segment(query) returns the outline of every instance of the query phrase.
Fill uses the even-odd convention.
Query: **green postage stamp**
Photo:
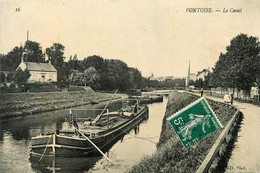
[[[219,121],[215,114],[204,97],[201,97],[201,98],[197,100],[181,110],[174,114],[168,118],[166,119],[168,120],[178,136],[185,148],[187,148],[196,143],[201,139],[212,133],[217,130],[223,127]]]

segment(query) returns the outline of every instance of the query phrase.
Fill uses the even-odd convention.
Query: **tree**
[[[260,61],[259,57],[260,49],[259,45],[258,38],[252,36],[248,36],[245,34],[239,34],[239,35],[232,39],[229,46],[227,46],[227,53],[226,53],[229,59],[229,63],[230,67],[229,66],[228,71],[230,74],[230,80],[232,83],[231,85],[235,86],[239,89],[242,89],[250,93],[250,90],[254,83],[256,82],[257,74],[259,71],[259,61]]]
[[[0,72],[0,83],[1,83],[5,82],[6,78],[5,74],[2,72]]]
[[[223,70],[226,69],[228,69],[228,60],[226,55],[222,53],[220,53],[219,59],[216,63],[214,68],[213,69],[214,74],[213,72],[212,76],[213,80],[211,80],[212,83],[210,84],[216,87],[226,87],[226,79],[228,75],[229,75],[227,71]]]
[[[0,59],[0,67],[2,71],[13,71],[17,68],[21,61],[22,51],[23,53],[23,48],[21,47],[16,46],[16,47],[11,50],[11,51],[6,54],[8,55],[5,55],[1,54]]]
[[[134,68],[131,68],[131,66],[128,70],[128,74],[129,72],[128,77],[129,75],[128,80],[129,84],[130,82],[130,87],[135,89],[137,88],[141,88],[142,84],[142,78],[141,73],[138,69]]]
[[[82,63],[82,67],[84,70],[90,67],[94,67],[97,71],[100,77],[100,88],[103,89],[110,89],[111,87],[111,82],[108,76],[108,66],[109,60],[106,60],[102,58],[103,57],[96,55],[92,55],[94,56],[90,56],[84,59]],[[112,88],[114,89],[113,86]]]
[[[210,71],[205,77],[205,78],[203,82],[204,83],[203,86],[205,89],[210,89],[211,87],[210,82],[211,76],[212,78],[212,74]]]
[[[13,81],[14,75],[13,76],[14,72],[11,72],[10,74],[9,72],[6,78],[7,82],[13,82],[14,80]]]
[[[27,69],[24,71],[20,68],[18,68],[13,74],[13,78],[14,82],[20,85],[21,84],[27,82],[27,81],[31,75],[30,74],[28,70]]]
[[[99,89],[100,87],[100,77],[97,71],[94,67],[91,67],[87,68],[84,72],[84,79],[83,79],[85,86],[87,85],[94,89]]]
[[[198,79],[196,79],[194,83],[194,86],[197,88],[203,88],[204,84],[203,80],[200,78]]]
[[[245,34],[240,34],[235,37],[230,41],[230,45],[226,47],[227,52],[225,54],[221,53],[219,59],[216,63],[214,68],[212,76],[213,80],[210,80],[211,82],[215,80],[214,85],[216,86],[220,86],[224,88],[231,87],[234,93],[234,88],[241,90],[242,89],[250,94],[250,90],[253,85],[256,81],[258,74],[259,76],[260,70],[259,66],[260,64],[260,58],[259,56],[260,50],[258,38],[252,36],[248,36]]]
[[[83,85],[83,73],[82,73],[77,70],[71,70],[71,72],[69,76],[69,83],[73,85],[80,86],[78,85]]]
[[[54,43],[50,48],[46,48],[46,53],[48,57],[51,62],[52,65],[54,65],[54,67],[61,67],[63,65],[65,57],[64,56],[64,52],[65,48],[62,44],[58,43]]]
[[[124,90],[129,89],[130,84],[129,83],[128,69],[127,64],[122,61],[118,60],[110,59],[108,65],[108,75],[109,79],[112,83],[112,89],[114,89],[118,88],[120,90]]]
[[[191,79],[189,82],[189,85],[194,85],[195,84],[194,80]]]
[[[51,64],[56,68],[58,75],[58,81],[61,81],[66,79],[66,71],[64,63],[64,59],[65,59],[64,55],[64,51],[65,47],[62,44],[58,43],[54,43],[50,48],[46,48],[46,53],[49,59],[50,62],[51,60]]]
[[[102,57],[95,55],[91,56],[90,56],[84,59],[83,62],[85,69],[90,68],[88,67],[93,67],[98,71],[100,71],[98,72],[102,71],[105,65],[104,60]]]
[[[26,41],[24,48],[25,53],[23,59],[24,61],[29,62],[33,62],[44,63],[45,61],[44,56],[42,52],[42,49],[39,43],[33,41],[27,40],[29,41]]]
[[[77,55],[76,53],[73,57],[73,59],[71,55],[70,58],[68,62],[68,70],[76,70],[80,71],[80,62],[77,57]]]

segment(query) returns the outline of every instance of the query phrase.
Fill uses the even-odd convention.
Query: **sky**
[[[213,1],[201,0],[194,1],[181,0],[97,0],[1,0],[0,7],[0,53],[6,54],[15,47],[25,43],[27,30],[29,33],[29,40],[35,41],[40,43],[44,52],[47,47],[51,47],[53,43],[60,43],[65,46],[65,50],[66,62],[72,54],[73,57],[76,53],[80,60],[92,55],[98,55],[106,59],[119,59],[125,62],[130,67],[138,68],[144,77],[152,74],[156,77],[166,76],[183,77],[187,76],[189,60],[191,65],[191,72],[195,73],[206,68],[213,67],[218,59],[221,52],[225,52],[225,48],[230,44],[230,40],[239,34],[244,33],[253,36],[259,37],[260,33],[260,1],[224,0]],[[212,8],[213,13],[202,13],[204,12],[193,13],[187,12],[187,8]],[[230,9],[242,9],[241,13],[231,13]],[[215,11],[220,9],[220,13]],[[16,12],[17,7],[20,11]],[[224,13],[225,9],[229,12]]]

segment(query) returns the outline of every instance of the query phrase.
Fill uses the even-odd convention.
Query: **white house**
[[[204,81],[206,76],[208,75],[209,71],[209,69],[203,69],[203,70],[198,72],[196,76],[196,80],[201,79]]]
[[[23,70],[28,69],[31,75],[29,79],[28,78],[28,82],[32,83],[33,82],[57,82],[57,70],[49,63],[43,63],[29,62],[25,62],[23,60],[17,68],[19,68],[19,67]]]

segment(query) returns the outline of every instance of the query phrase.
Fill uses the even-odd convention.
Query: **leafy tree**
[[[169,85],[168,88],[174,87],[178,87],[176,88],[181,87],[185,87],[185,79],[183,78],[179,78],[181,79],[168,79],[173,82],[173,85],[170,87]],[[168,81],[167,79],[166,82]]]
[[[211,87],[210,82],[211,76],[212,78],[212,74],[210,71],[206,77],[205,75],[205,80],[202,82],[204,83],[203,86],[205,89],[210,89]]]
[[[190,80],[189,83],[189,85],[194,85],[195,83],[195,81],[194,80]]]
[[[97,71],[100,77],[100,88],[103,89],[114,89],[113,87],[111,88],[111,81],[109,81],[108,72],[108,66],[109,60],[106,60],[102,58],[103,57],[96,55],[92,55],[94,56],[90,56],[84,59],[82,63],[82,67],[84,70],[90,67],[94,67]]]
[[[64,56],[64,52],[65,48],[62,44],[58,43],[54,43],[50,48],[46,48],[46,53],[48,57],[51,62],[52,65],[54,65],[54,67],[61,67],[63,65],[65,57]]]
[[[50,48],[46,48],[46,53],[49,59],[50,62],[51,60],[51,64],[56,68],[58,75],[58,81],[61,81],[66,79],[66,71],[67,69],[65,68],[64,61],[65,57],[64,56],[64,51],[65,47],[61,44],[59,43],[54,43]]]
[[[194,86],[197,88],[203,88],[204,84],[203,80],[200,78],[196,80],[195,79]]]
[[[85,69],[90,68],[88,67],[93,67],[98,71],[100,72],[101,71],[104,69],[105,63],[103,58],[99,56],[95,55],[91,56],[90,56],[84,59],[83,62]]]
[[[14,72],[11,72],[10,74],[9,72],[6,78],[7,82],[13,82],[14,80],[13,81],[14,77]]]
[[[228,75],[228,73],[224,70],[222,69],[227,69],[228,67],[228,60],[226,55],[222,53],[220,53],[219,59],[216,63],[214,68],[213,69],[214,73],[212,75],[211,85],[217,87],[226,87],[226,83],[225,82]]]
[[[13,74],[13,78],[14,82],[20,85],[21,84],[27,82],[27,81],[31,75],[30,74],[28,70],[27,69],[24,71],[20,68],[18,68]]]
[[[118,88],[120,90],[125,90],[129,88],[128,73],[128,69],[127,64],[122,61],[118,60],[110,59],[108,65],[108,76],[112,84],[113,89]]]
[[[228,71],[230,74],[230,81],[233,83],[230,85],[235,85],[238,89],[242,89],[249,92],[254,83],[256,82],[257,74],[259,71],[259,61],[260,61],[259,57],[260,49],[259,45],[258,38],[252,36],[248,36],[245,34],[240,34],[231,40],[230,44],[227,48],[227,56],[229,57],[229,61],[230,69],[229,67]]]
[[[21,47],[16,46],[16,47],[11,50],[11,51],[6,54],[8,55],[5,55],[1,54],[0,59],[0,69],[3,71],[13,71],[17,68],[21,61],[22,51],[23,53],[23,48]]]
[[[130,85],[130,87],[135,89],[140,88],[141,88],[142,84],[142,77],[141,73],[138,69],[134,68],[129,68],[128,71],[129,78],[128,78]]]
[[[23,59],[25,61],[29,62],[33,62],[44,63],[45,61],[43,54],[42,49],[39,43],[33,41],[27,40],[29,41],[26,41],[24,48],[25,53]]]
[[[84,72],[84,79],[83,79],[85,86],[87,85],[94,89],[99,89],[100,87],[100,77],[97,71],[94,67],[91,67],[87,68]]]
[[[82,73],[77,70],[72,70],[69,76],[69,80],[70,84],[78,86],[81,85],[83,85],[83,73]]]
[[[70,58],[68,62],[68,69],[69,71],[74,70],[82,71],[81,70],[80,65],[81,67],[80,62],[77,57],[77,55],[76,53],[73,57],[73,59],[71,55]]]
[[[1,83],[5,82],[6,78],[5,74],[2,72],[0,72],[0,83]]]
[[[209,81],[214,81],[214,85],[224,87],[222,88],[232,87],[234,93],[234,87],[241,91],[241,89],[250,93],[250,89],[256,81],[258,75],[259,77],[260,69],[259,67],[260,63],[260,59],[259,55],[260,51],[259,42],[257,38],[252,36],[248,36],[245,34],[240,34],[231,40],[230,45],[226,47],[227,52],[225,54],[221,53],[219,59],[216,63],[214,67],[212,77],[214,79]]]

